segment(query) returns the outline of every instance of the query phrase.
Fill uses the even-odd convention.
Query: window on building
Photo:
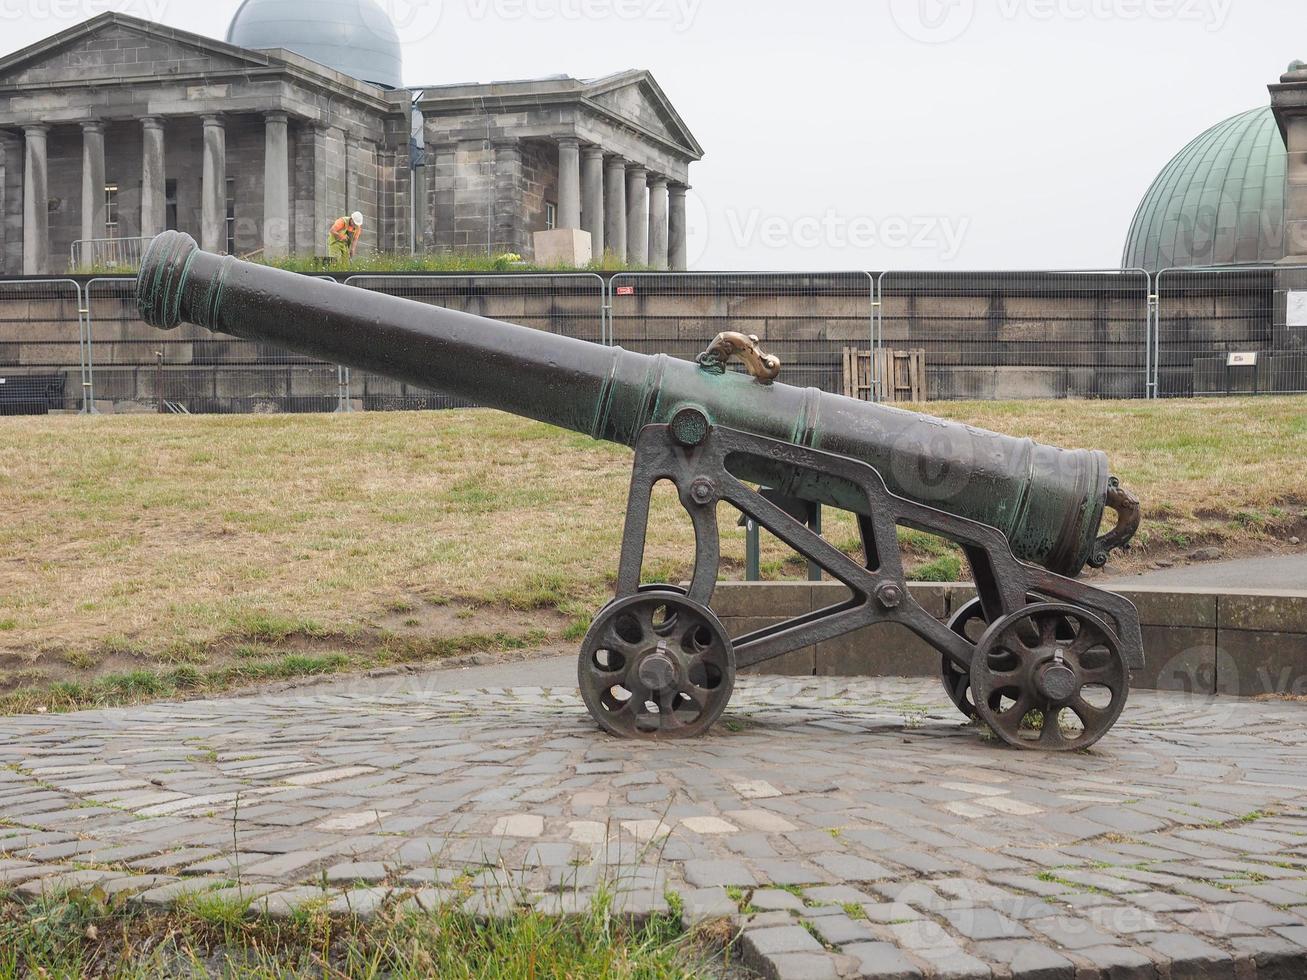
[[[119,226],[119,186],[115,182],[105,185],[105,237],[112,239],[118,238]]]
[[[232,255],[236,254],[236,215],[235,192],[235,178],[228,178],[226,182],[226,239],[227,243],[226,250],[227,254]]]
[[[554,230],[557,226],[558,215],[557,214],[557,205],[552,202],[545,202],[545,230]]]
[[[179,230],[178,219],[179,212],[178,201],[178,180],[169,178],[165,183],[165,209],[166,215],[165,220],[166,230],[174,231]]]

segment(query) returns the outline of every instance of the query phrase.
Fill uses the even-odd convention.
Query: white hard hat
[[[362,226],[364,219],[363,212],[355,211],[351,216],[352,223]]]

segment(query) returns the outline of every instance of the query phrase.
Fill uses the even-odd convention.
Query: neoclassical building
[[[564,77],[497,83],[402,88],[400,46],[394,28],[373,0],[245,0],[223,42],[117,13],[103,14],[0,59],[0,271],[9,275],[58,274],[69,268],[75,243],[128,242],[174,228],[194,235],[207,250],[244,255],[326,254],[327,231],[334,218],[357,209],[366,215],[363,248],[394,252],[433,251],[513,252],[531,258],[534,233],[558,228],[589,231],[595,256],[609,251],[633,264],[684,269],[686,260],[685,198],[691,165],[704,151],[648,71],[633,70],[590,81]],[[77,247],[84,264],[107,247],[89,243]]]

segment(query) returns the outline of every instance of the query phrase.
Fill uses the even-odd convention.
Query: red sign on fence
[[[615,293],[619,296],[634,296],[636,291],[634,286],[618,286]]]

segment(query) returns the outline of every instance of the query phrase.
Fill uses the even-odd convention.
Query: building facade
[[[629,71],[593,81],[566,78],[405,89],[352,77],[295,52],[305,28],[291,27],[282,47],[248,48],[110,12],[0,59],[0,272],[10,275],[52,275],[121,250],[98,243],[145,240],[169,228],[191,233],[207,250],[242,255],[327,255],[327,231],[336,217],[357,210],[366,215],[361,249],[388,252],[433,251],[510,252],[531,258],[533,232],[556,228],[589,230],[595,256],[609,252],[632,264],[684,269],[686,260],[685,198],[691,165],[703,151],[648,71]],[[250,0],[237,15],[230,37],[270,35],[247,27],[261,0]],[[366,18],[384,17],[370,0],[351,0]],[[305,3],[303,23],[311,26],[318,5]]]

